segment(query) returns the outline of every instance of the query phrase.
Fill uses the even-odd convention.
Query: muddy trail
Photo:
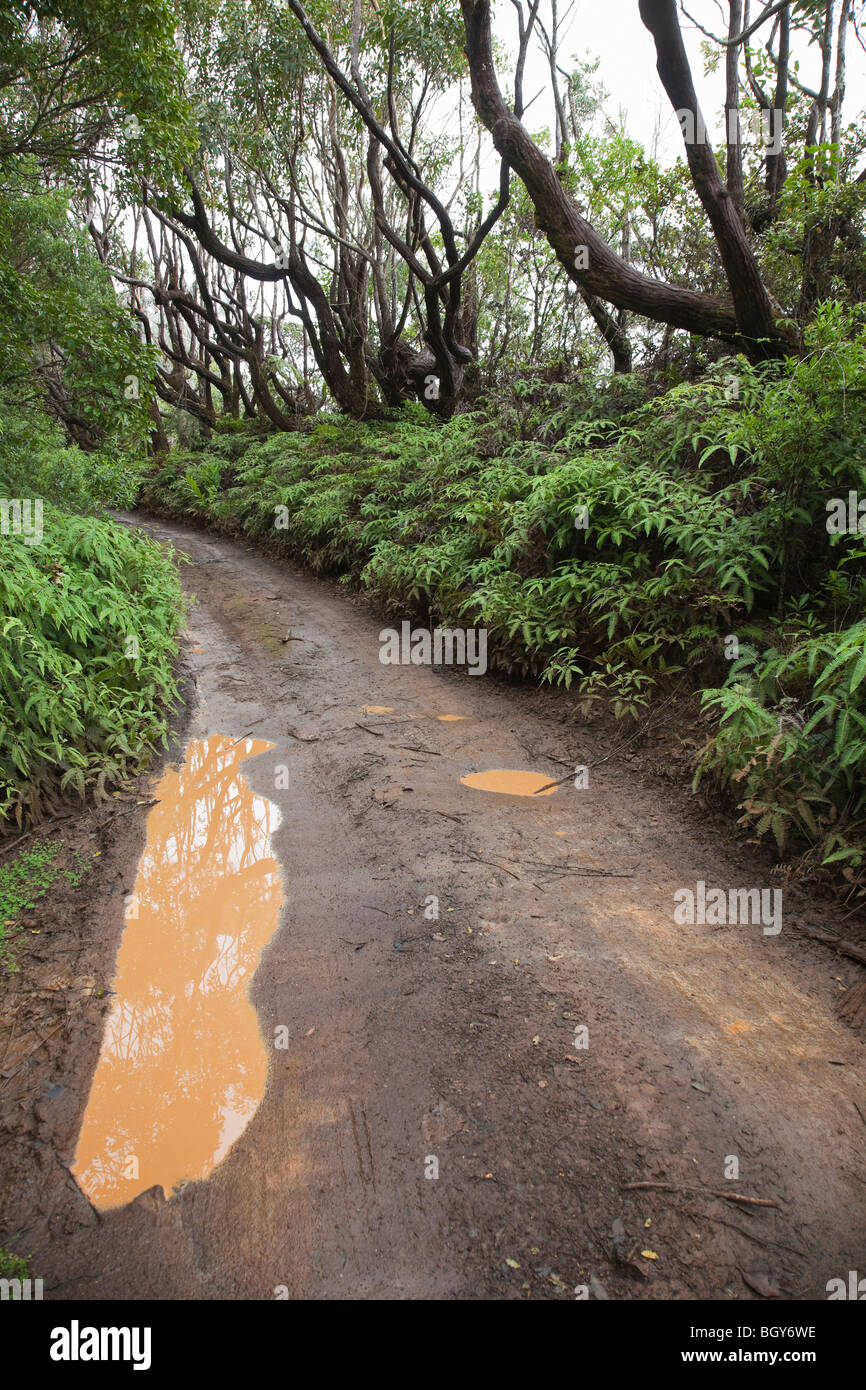
[[[189,556],[183,583],[198,601],[189,618],[189,712],[168,761],[181,820],[159,825],[169,786],[158,769],[124,816],[96,814],[80,828],[95,867],[81,887],[40,908],[2,1017],[2,1234],[14,1232],[53,1299],[493,1298],[592,1299],[826,1299],[826,1281],[866,1267],[863,1045],[835,1007],[859,968],[797,932],[842,921],[828,906],[785,889],[783,926],[678,924],[673,897],[683,887],[771,887],[769,861],[635,755],[610,757],[610,733],[573,723],[567,698],[448,670],[379,663],[381,619],[337,589],[234,543],[161,521],[136,521]],[[566,783],[540,797],[483,790],[462,780],[494,769],[537,773],[543,783],[594,762],[586,788]],[[139,1191],[98,1168],[113,1127],[115,1148],[141,1157]],[[154,892],[135,920],[124,921],[124,904],[140,892],[148,855]],[[140,1069],[112,1070],[102,1041],[106,1030]]]

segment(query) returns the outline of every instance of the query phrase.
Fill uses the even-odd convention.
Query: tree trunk
[[[556,176],[554,168],[504,101],[497,79],[492,54],[490,0],[461,0],[475,110],[491,134],[498,152],[523,180],[535,207],[537,221],[570,277],[591,295],[624,310],[704,336],[715,336],[736,344],[754,358],[781,351],[780,335],[774,325],[772,304],[761,281],[734,206],[707,147],[693,146],[689,163],[701,149],[692,172],[699,174],[702,194],[722,252],[732,292],[732,300],[654,281],[620,258],[581,215]],[[691,110],[698,109],[672,0],[660,4],[642,0],[640,13],[664,48],[658,67],[670,94],[691,93]]]

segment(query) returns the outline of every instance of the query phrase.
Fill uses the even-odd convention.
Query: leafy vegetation
[[[20,825],[25,812],[38,816],[58,790],[101,796],[141,766],[150,747],[166,738],[165,708],[177,694],[171,667],[178,652],[177,633],[183,611],[177,571],[170,556],[153,542],[106,521],[71,515],[47,503],[42,544],[31,547],[23,536],[3,536],[0,556],[0,820],[14,818]]]
[[[727,76],[726,112],[716,112],[713,159],[688,140],[673,159],[610,117],[595,63],[567,56],[564,19],[515,2],[519,39],[493,45],[488,0],[346,6],[291,0],[150,0],[118,23],[106,0],[27,0],[0,17],[0,498],[45,500],[45,541],[3,535],[0,561],[0,822],[40,815],[59,793],[101,794],[135,770],[164,734],[182,604],[171,557],[105,518],[106,506],[146,505],[250,536],[363,589],[385,612],[488,629],[493,669],[565,688],[582,716],[608,703],[617,716],[641,720],[659,696],[699,694],[708,737],[695,766],[696,782],[734,795],[744,824],[808,869],[866,887],[865,541],[857,526],[828,529],[828,504],[865,494],[866,125],[844,114],[846,61],[861,35],[862,0],[760,0],[743,31],[713,35],[717,7],[697,1],[705,42],[681,50],[678,5],[641,4],[627,21],[649,37],[670,112],[696,116],[688,56]],[[552,129],[531,130],[523,103],[524,62],[537,43],[550,76]],[[762,141],[752,119],[771,108],[780,121],[778,146]],[[494,149],[506,159],[498,185],[486,175]],[[722,116],[740,123],[739,137],[719,140]]]
[[[861,621],[839,631],[813,636],[799,627],[779,631],[777,645],[764,650],[743,649],[724,688],[703,692],[705,707],[719,710],[722,719],[704,751],[696,775],[696,782],[707,773],[739,789],[743,823],[753,825],[759,837],[771,830],[781,854],[787,850],[793,832],[810,844],[809,863],[839,866],[846,881],[862,883],[866,838],[866,624]]]
[[[25,1279],[30,1277],[30,1257],[18,1255],[0,1246],[0,1278],[9,1279]]]
[[[183,97],[181,68],[173,39],[176,14],[167,0],[148,0],[127,8],[120,24],[114,0],[18,0],[0,11],[0,159],[4,162],[24,154],[69,177],[81,176],[83,160],[108,139],[123,139],[127,154],[140,160],[147,154],[178,163],[188,148],[185,139],[187,108]]]
[[[126,466],[147,443],[156,353],[141,343],[128,311],[118,302],[110,274],[97,257],[88,231],[73,220],[69,193],[41,187],[33,163],[17,160],[7,172],[0,197],[0,422],[4,433],[2,465],[7,486],[48,487],[45,468],[16,467],[16,459],[29,459],[31,438],[42,454],[50,438],[73,442],[88,454],[88,470],[107,475],[118,472],[117,457],[122,450],[127,456]],[[73,474],[80,473],[84,462],[69,458],[52,471],[58,489],[75,505],[82,505],[81,494],[65,484],[64,475],[71,464]]]
[[[56,860],[60,850],[60,841],[46,838],[21,851],[8,863],[0,864],[0,967],[13,972],[16,967],[9,940],[17,927],[18,916],[31,910],[38,899],[48,891],[57,876]]]
[[[72,866],[63,870],[60,866],[62,844],[59,839],[45,836],[33,844],[21,849],[8,862],[0,863],[0,968],[14,974],[17,968],[12,940],[20,928],[19,917],[33,909],[39,899],[45,896],[60,877],[71,886],[78,886],[90,866],[81,852],[75,851],[72,856]]]
[[[720,360],[698,380],[652,395],[652,382],[616,377],[606,391],[586,394],[530,380],[441,425],[411,407],[371,426],[337,419],[263,439],[233,431],[213,438],[206,451],[175,450],[148,478],[143,495],[148,506],[252,536],[361,587],[388,613],[488,628],[490,667],[575,689],[582,713],[608,698],[617,715],[639,716],[662,689],[704,687],[704,708],[719,717],[697,773],[735,791],[758,836],[771,832],[785,852],[792,832],[809,844],[810,861],[860,876],[866,839],[865,546],[858,533],[827,534],[827,500],[866,486],[862,446],[866,405],[866,330],[833,303],[823,307],[810,326],[806,352],[784,364],[751,365],[742,358]]]
[[[176,568],[156,545],[97,515],[108,505],[131,506],[145,465],[155,357],[140,341],[87,234],[71,222],[68,197],[54,189],[34,190],[34,170],[15,160],[0,196],[0,499],[4,499],[3,533],[0,537],[0,824],[40,817],[61,792],[101,796],[142,765],[149,748],[166,737],[166,710],[175,692],[172,670],[182,612]],[[42,537],[17,533],[8,499],[30,510],[41,508]]]

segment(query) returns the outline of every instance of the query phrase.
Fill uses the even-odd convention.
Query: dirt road
[[[378,635],[384,621],[339,591],[235,544],[158,521],[146,527],[191,556],[184,584],[200,601],[189,622],[197,701],[187,737],[254,735],[275,747],[243,765],[254,791],[280,808],[273,842],[286,896],[280,924],[263,953],[249,991],[271,1059],[264,1097],[252,1121],[207,1181],[190,1183],[167,1201],[155,1190],[100,1216],[74,1184],[71,1168],[99,1047],[102,1013],[66,1005],[60,1033],[33,1056],[11,1049],[0,1094],[7,1126],[3,1231],[19,1231],[51,1298],[274,1298],[275,1288],[303,1298],[572,1298],[580,1285],[594,1298],[826,1298],[826,1281],[866,1268],[863,1043],[835,1017],[833,1002],[857,969],[796,935],[796,923],[829,921],[823,908],[786,892],[782,932],[765,935],[760,925],[677,925],[673,895],[684,886],[770,887],[768,863],[718,830],[698,804],[633,761],[615,757],[591,770],[589,786],[533,799],[492,794],[461,785],[461,776],[495,768],[531,769],[554,777],[603,755],[610,742],[571,721],[563,697],[426,667],[381,665]],[[128,892],[143,839],[143,810],[101,832],[103,880],[78,896],[77,961],[110,986],[123,923],[119,885]],[[272,1047],[275,1028],[288,1028],[289,1048]],[[277,787],[276,767],[289,767],[289,788]],[[776,1203],[769,1207],[725,1199],[736,1195]]]

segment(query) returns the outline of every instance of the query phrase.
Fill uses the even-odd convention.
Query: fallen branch
[[[643,734],[649,733],[658,722],[659,716],[674,699],[685,690],[686,681],[680,680],[669,695],[659,704],[650,710],[648,717],[638,726],[637,730],[603,757],[586,764],[587,770],[599,766],[622,753]],[[573,772],[557,781],[551,782],[536,790],[532,795],[537,795],[549,789],[563,784],[574,776]],[[689,670],[705,658],[703,654],[688,663],[685,669]]]
[[[572,876],[581,875],[611,878],[633,878],[635,873],[618,873],[592,867],[580,866],[569,868],[565,866],[551,865],[536,861],[525,861],[530,867],[539,867],[564,876]]]
[[[634,873],[620,873],[586,868],[582,869],[578,868],[573,870],[553,870],[561,876],[593,876],[603,878],[634,878]]]
[[[866,964],[866,949],[844,940],[831,933],[827,933],[813,928],[795,926],[795,929],[805,936],[830,946],[841,954],[853,959],[862,964]]]
[[[10,843],[0,846],[0,855],[9,853],[25,841],[43,830],[47,831],[59,822],[69,819],[76,813],[72,810],[61,812],[47,820],[42,821]]]
[[[494,861],[489,861],[480,857],[469,853],[468,858],[476,862],[495,867],[509,874],[516,879],[520,881],[520,874]]]
[[[623,1185],[622,1190],[657,1190],[700,1195],[712,1197],[752,1206],[779,1208],[779,1203],[774,1200],[757,1198],[735,1193],[713,1190],[697,1186],[689,1186],[653,1181],[640,1181]]]
[[[749,1231],[737,1224],[716,1216],[706,1216],[702,1218],[715,1224],[719,1224],[737,1232],[742,1236],[764,1247],[769,1246],[784,1249],[802,1258],[808,1258],[807,1252],[782,1242],[778,1242]]]
[[[565,782],[573,780],[576,774],[574,770],[572,770],[559,780],[552,781],[537,789],[531,794],[534,796],[564,784]]]
[[[59,1031],[65,1026],[67,1020],[65,1019],[53,1029],[43,1038],[40,1037],[39,1041],[34,1047],[29,1050],[20,1063],[4,1080],[0,1086],[1,1089],[22,1070],[26,1062]]]
[[[269,716],[264,716],[258,720],[254,722],[250,725],[250,729],[243,735],[232,743],[232,748],[250,736],[250,730],[258,726],[266,720]]]
[[[160,803],[159,799],[153,799],[145,801],[138,801],[128,806],[122,810],[118,810],[109,816],[99,825],[100,830],[111,823],[116,819],[137,809],[143,807],[150,808]]]

